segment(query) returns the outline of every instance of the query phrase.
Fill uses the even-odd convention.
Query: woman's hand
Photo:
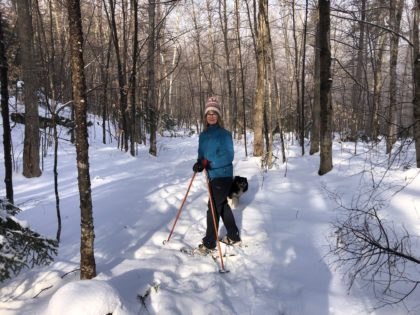
[[[209,169],[210,164],[208,160],[206,159],[199,159],[193,166],[193,171],[196,172],[201,172],[205,169]]]

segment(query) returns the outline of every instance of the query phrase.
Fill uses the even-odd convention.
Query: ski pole
[[[210,185],[208,177],[207,170],[204,170],[205,175],[208,189],[208,192],[210,204],[215,232],[216,238],[217,243],[220,257],[221,263],[221,270],[219,270],[220,273],[230,272],[224,268],[223,256],[218,235],[218,229],[216,223],[216,219],[214,205],[212,197]]]
[[[188,188],[181,205],[179,210],[178,212],[172,228],[168,237],[167,240],[164,240],[163,243],[164,246],[170,240],[171,236],[172,235],[176,224],[178,220],[182,210],[184,204],[188,195],[194,179],[197,172],[194,172],[189,184]]]

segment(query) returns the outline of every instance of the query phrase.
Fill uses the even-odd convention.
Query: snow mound
[[[103,281],[95,280],[82,280],[69,283],[60,288],[50,299],[47,312],[48,315],[72,315],[76,314],[91,315],[102,315],[106,314],[121,315],[126,313],[122,311],[122,304],[119,295],[116,290],[107,283]]]

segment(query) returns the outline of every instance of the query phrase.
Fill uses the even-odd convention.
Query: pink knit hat
[[[216,97],[210,97],[207,102],[205,108],[205,113],[206,115],[209,111],[213,111],[216,112],[221,118],[221,110],[220,105]]]

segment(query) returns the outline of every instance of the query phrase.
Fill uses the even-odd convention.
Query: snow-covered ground
[[[249,189],[234,212],[244,245],[241,249],[221,248],[225,251],[236,251],[236,256],[223,258],[227,273],[220,273],[220,260],[215,261],[208,257],[189,257],[178,250],[184,246],[197,246],[205,232],[207,197],[206,182],[202,173],[196,176],[171,240],[165,245],[161,244],[168,236],[192,176],[192,166],[196,158],[198,137],[159,137],[158,142],[158,157],[149,156],[147,147],[140,147],[138,157],[117,150],[115,141],[108,145],[102,145],[99,126],[90,128],[90,162],[95,230],[95,253],[98,276],[93,280],[79,281],[80,214],[75,150],[66,140],[59,143],[59,183],[60,205],[63,224],[59,253],[52,265],[23,271],[16,277],[1,284],[0,293],[0,314],[97,315],[116,314],[207,314],[362,315],[366,314],[389,315],[407,314],[407,309],[401,305],[376,309],[377,301],[369,290],[363,288],[357,283],[348,292],[341,270],[334,268],[326,256],[329,250],[329,238],[334,232],[330,226],[338,214],[337,205],[329,196],[329,192],[337,192],[348,204],[360,190],[362,170],[372,165],[366,160],[367,154],[352,155],[354,144],[334,143],[334,169],[325,176],[318,176],[319,155],[300,157],[300,149],[289,140],[287,144],[287,164],[278,163],[276,167],[268,172],[261,171],[259,158],[245,157],[243,141],[235,141],[235,174],[248,177]],[[57,226],[52,166],[53,156],[52,149],[44,159],[44,171],[40,178],[26,179],[16,172],[13,179],[16,205],[23,209],[18,218],[27,222],[35,230],[51,238],[55,238]],[[397,225],[402,224],[410,231],[419,233],[420,183],[416,168],[395,170],[383,181],[398,184],[410,181],[408,188],[397,194],[383,211],[392,215]],[[18,126],[13,130],[15,156],[22,156],[22,136]],[[413,313],[419,312],[413,297],[413,304],[408,304]],[[225,233],[221,223],[221,237]],[[360,144],[358,154],[364,150]]]

